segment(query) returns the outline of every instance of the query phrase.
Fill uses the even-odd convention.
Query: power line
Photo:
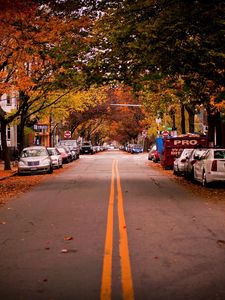
[[[110,104],[110,106],[117,106],[130,107],[140,107],[143,105],[137,104]]]

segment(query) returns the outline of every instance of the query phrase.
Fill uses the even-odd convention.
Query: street
[[[157,300],[225,300],[225,203],[209,202],[190,193],[180,185],[150,166],[145,154],[132,155],[118,151],[107,151],[94,155],[83,155],[65,171],[54,176],[48,176],[37,186],[6,205],[0,208],[0,236],[1,240],[0,255],[0,294],[2,300]]]

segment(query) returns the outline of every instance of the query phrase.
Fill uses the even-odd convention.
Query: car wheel
[[[53,167],[51,165],[47,173],[50,174],[54,173],[53,172]]]
[[[189,178],[191,181],[194,181],[195,177],[194,176],[194,170],[193,167],[190,173]]]
[[[205,171],[203,171],[202,178],[202,185],[203,187],[207,187],[208,185],[206,177],[206,175]]]
[[[22,176],[23,175],[19,170],[17,173],[18,176]]]

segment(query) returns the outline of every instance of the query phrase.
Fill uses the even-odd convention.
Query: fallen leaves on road
[[[45,175],[33,175],[31,176],[13,176],[0,181],[0,204],[4,204],[7,200],[8,199],[23,193],[29,189],[33,186],[37,184],[42,180]]]
[[[61,252],[64,253],[68,253],[68,249],[62,249]]]
[[[65,235],[64,240],[67,241],[73,240],[73,237],[71,236],[66,236]]]
[[[223,240],[218,240],[217,243],[218,246],[222,248],[225,248],[225,241]]]
[[[204,200],[211,201],[223,201],[225,204],[225,189],[223,184],[216,184],[212,186],[208,187],[203,187],[198,183],[196,182],[194,183],[189,180],[185,179],[183,176],[179,176],[173,175],[173,171],[171,170],[164,170],[161,165],[160,163],[148,162],[148,165],[153,168],[156,169],[166,175],[172,180],[178,183],[183,186],[189,191],[195,195],[204,199]]]
[[[3,205],[11,199],[27,191],[34,186],[35,186],[40,183],[43,179],[48,178],[50,177],[48,176],[53,176],[62,172],[69,168],[70,165],[67,165],[62,168],[54,170],[53,174],[41,174],[33,175],[19,176],[14,172],[16,171],[6,171],[0,170],[0,178],[7,177],[6,179],[0,180],[0,205]],[[8,177],[10,175],[14,175],[10,177]]]

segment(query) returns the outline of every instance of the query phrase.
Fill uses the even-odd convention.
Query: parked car
[[[78,143],[77,144],[77,140],[62,140],[56,145],[58,146],[62,146],[69,147],[70,151],[74,152],[73,153],[73,157],[74,155],[75,159],[78,159],[80,155],[80,147]]]
[[[93,148],[91,142],[87,141],[88,142],[84,142],[81,144],[80,151],[81,154],[92,154],[94,153]]]
[[[156,147],[156,144],[153,144],[149,151],[148,156],[148,160],[153,160],[151,161],[158,162],[160,159],[159,154]]]
[[[61,146],[59,147],[57,147],[57,149],[60,153],[62,158],[62,162],[65,163],[70,163],[72,161],[72,157],[71,154],[65,147]]]
[[[208,149],[203,155],[199,157],[194,165],[194,180],[200,181],[201,182],[203,186],[208,186],[206,185],[212,182],[222,181],[225,182],[225,149]]]
[[[47,149],[49,154],[52,161],[52,163],[53,167],[58,168],[62,168],[63,163],[62,162],[62,157],[60,153],[57,148],[53,147],[48,147]]]
[[[127,147],[126,151],[130,153],[131,153],[132,148],[133,146],[133,144],[128,144]]]
[[[194,176],[194,165],[197,160],[209,149],[205,148],[197,148],[192,150],[189,157],[184,164],[184,176],[188,179],[193,180]]]
[[[190,156],[193,150],[194,149],[183,149],[183,150],[180,155],[179,157],[174,160],[173,169],[173,173],[176,175],[180,175],[184,174],[184,167],[187,160]]]
[[[53,168],[52,161],[46,147],[42,146],[30,146],[32,147],[27,147],[23,149],[19,157],[18,164],[18,175],[27,174],[41,173],[44,172],[49,173],[49,174],[53,172]]]
[[[80,147],[78,143],[77,144],[77,140],[73,140],[67,139],[69,140],[64,139],[66,140],[62,140],[56,145],[59,146],[64,146],[69,147],[70,151],[74,152],[73,153],[74,158],[75,156],[75,159],[79,159],[80,151]]]
[[[131,151],[129,151],[133,154],[143,153],[143,146],[142,145],[134,144],[133,146],[132,144]]]

